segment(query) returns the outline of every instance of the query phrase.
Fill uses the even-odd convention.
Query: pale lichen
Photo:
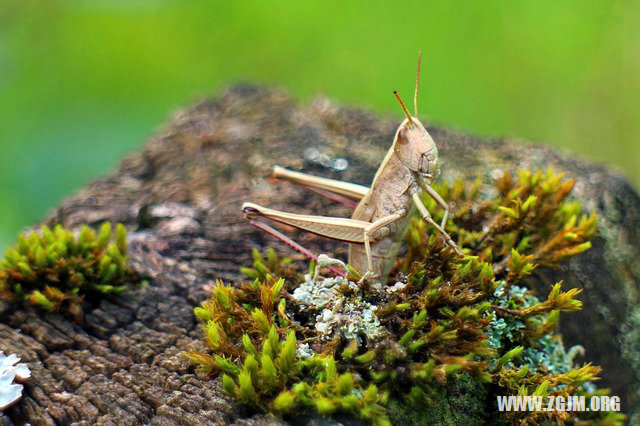
[[[378,307],[364,300],[360,294],[361,290],[356,283],[340,276],[325,278],[316,275],[315,280],[307,273],[302,283],[292,292],[293,299],[305,304],[315,311],[319,311],[315,318],[314,328],[327,340],[333,337],[335,332],[339,332],[346,339],[356,339],[361,343],[363,336],[369,341],[374,341],[383,335],[383,328],[375,312]],[[348,289],[348,295],[345,295],[345,289]]]

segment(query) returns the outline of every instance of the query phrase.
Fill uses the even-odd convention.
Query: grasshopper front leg
[[[444,211],[444,215],[440,225],[441,229],[446,229],[446,227],[450,210],[449,206],[439,194],[429,185],[425,183],[421,185],[422,189],[429,194]]]
[[[414,192],[412,195],[413,200],[421,216],[424,220],[430,224],[435,227],[445,241],[460,257],[464,257],[464,255],[461,251],[457,245],[452,239],[448,233],[439,225],[435,222],[430,214],[422,202],[417,192]]]

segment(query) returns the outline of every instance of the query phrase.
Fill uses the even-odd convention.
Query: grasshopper
[[[263,217],[329,238],[349,243],[349,264],[360,272],[365,271],[360,281],[374,279],[385,282],[393,266],[412,212],[416,208],[422,218],[436,229],[446,243],[460,256],[465,256],[445,230],[449,214],[449,206],[430,185],[439,174],[438,150],[432,138],[417,117],[417,101],[420,78],[421,53],[419,53],[414,98],[414,116],[410,114],[398,93],[394,93],[406,117],[397,130],[392,144],[377,171],[370,187],[342,181],[314,176],[275,166],[272,176],[299,184],[355,208],[351,218],[344,218],[297,214],[280,211],[247,202],[242,207],[245,217],[255,226],[274,235],[312,259],[317,260],[316,256],[295,242],[257,219]],[[430,195],[445,212],[440,224],[436,223],[422,202],[421,195],[423,191]],[[333,267],[334,272],[342,274]]]

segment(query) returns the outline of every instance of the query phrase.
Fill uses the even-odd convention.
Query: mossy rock
[[[131,264],[151,285],[129,290],[114,298],[96,302],[86,310],[85,325],[75,325],[63,316],[33,309],[10,312],[0,306],[0,340],[6,353],[17,353],[34,372],[21,401],[2,415],[2,423],[130,423],[251,424],[272,422],[268,417],[252,417],[233,407],[218,381],[200,380],[182,354],[186,351],[203,350],[201,331],[191,310],[208,296],[213,279],[238,282],[240,266],[251,265],[251,248],[271,246],[300,260],[289,248],[249,226],[239,208],[247,199],[276,208],[304,213],[348,215],[348,211],[294,186],[265,179],[274,163],[319,175],[368,185],[390,144],[401,116],[387,119],[320,99],[309,105],[299,105],[281,91],[242,86],[228,90],[216,100],[204,101],[178,114],[168,127],[138,152],[126,158],[114,173],[93,183],[57,208],[46,222],[76,229],[85,224],[97,226],[104,221],[124,223],[128,229]],[[492,179],[503,171],[521,168],[546,169],[549,165],[577,180],[573,194],[588,211],[596,211],[601,218],[592,249],[576,257],[557,270],[542,270],[531,278],[530,285],[546,293],[554,282],[564,280],[569,288],[582,288],[583,311],[563,315],[561,325],[566,347],[579,343],[587,349],[585,359],[603,367],[599,386],[612,388],[612,394],[621,396],[623,411],[631,415],[639,406],[640,372],[640,198],[627,181],[603,168],[545,148],[509,140],[482,141],[459,132],[436,127],[428,127],[441,152],[443,179]],[[442,424],[485,422],[487,405],[477,403],[482,394],[454,382],[442,388],[442,403],[415,418]],[[302,233],[294,237],[313,251],[346,257],[346,246]]]

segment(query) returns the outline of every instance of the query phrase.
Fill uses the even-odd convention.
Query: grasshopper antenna
[[[418,117],[417,102],[420,81],[421,67],[422,51],[419,51],[418,58],[418,62],[416,80],[414,96],[414,116]]]
[[[399,95],[397,91],[394,91],[393,93],[399,102],[403,111],[407,118],[409,122],[413,125],[414,125],[414,123],[410,114],[406,107],[406,106]]]

